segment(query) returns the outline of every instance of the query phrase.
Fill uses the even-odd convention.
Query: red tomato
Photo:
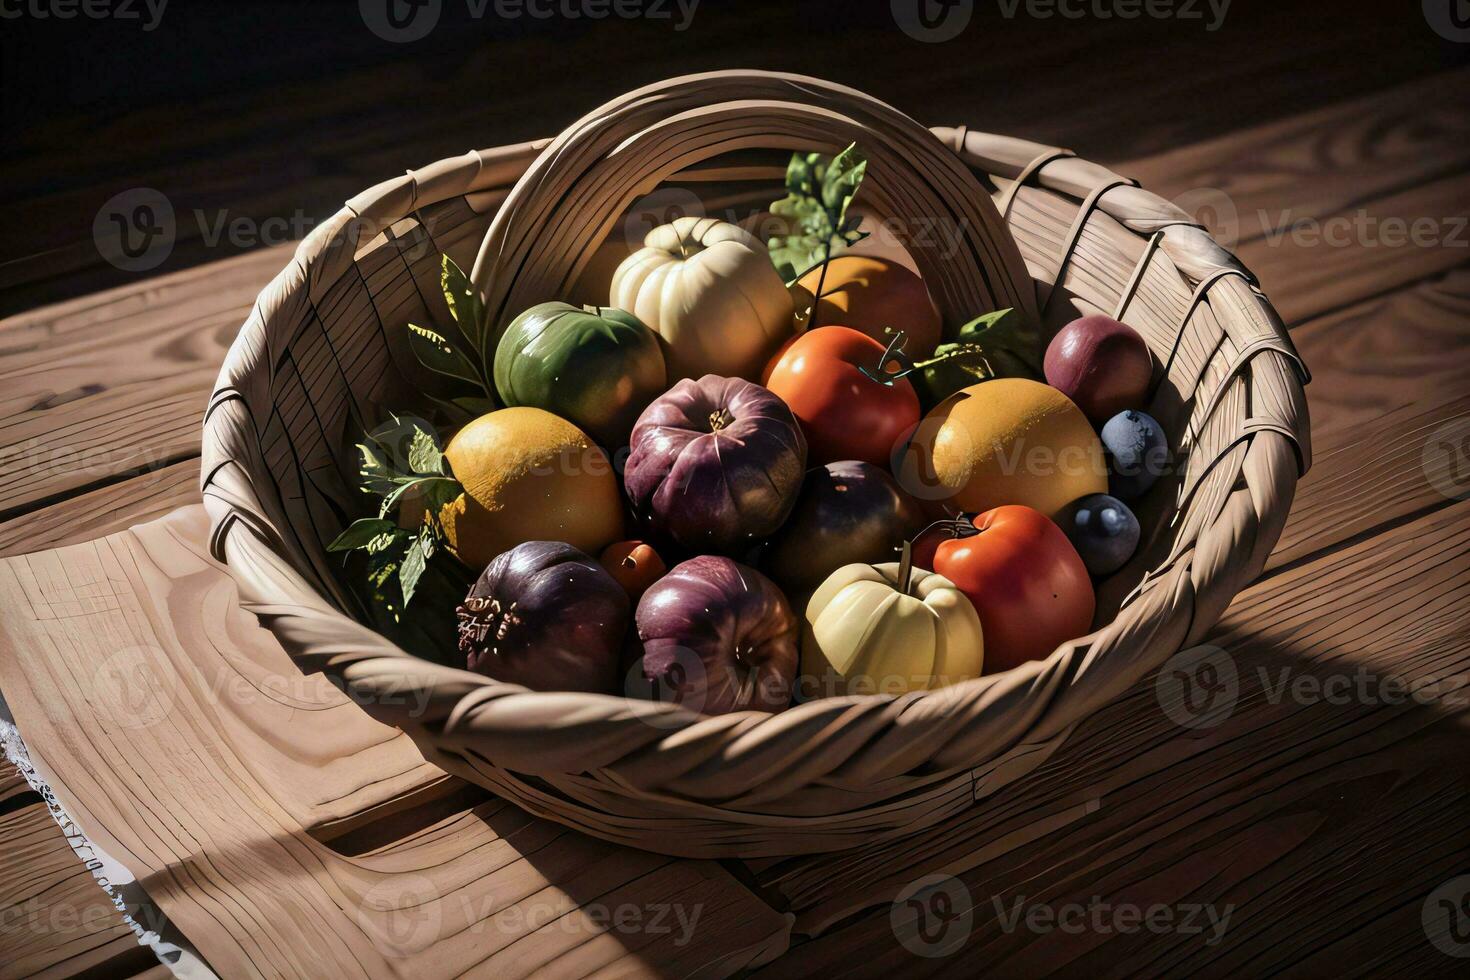
[[[891,466],[893,451],[920,421],[919,402],[911,384],[905,379],[884,382],[867,377],[860,368],[881,372],[885,345],[860,332],[843,326],[823,326],[797,337],[771,371],[766,386],[784,400],[799,420],[809,444],[809,466],[845,460],[859,460],[887,468]]]
[[[1088,633],[1095,613],[1095,597],[1090,577],[1078,553],[1059,527],[1039,511],[1022,505],[1006,505],[984,512],[973,520],[978,533],[940,542],[934,556],[935,571],[952,581],[973,603],[981,619],[984,636],[984,673],[990,674],[1047,656],[1060,644]]]

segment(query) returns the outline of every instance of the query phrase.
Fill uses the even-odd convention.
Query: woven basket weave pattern
[[[243,599],[305,670],[326,670],[377,718],[408,730],[429,760],[546,816],[602,837],[668,853],[707,856],[784,854],[841,848],[931,824],[1039,766],[1078,722],[1204,634],[1241,587],[1259,572],[1284,523],[1297,479],[1310,458],[1303,369],[1276,315],[1245,269],[1176,206],[1069,152],[960,128],[928,130],[862,94],[812,79],[762,72],[723,72],[669,81],[620,97],[553,140],[469,153],[371,188],[312,234],[259,300],[223,366],[205,421],[203,486],[216,555],[230,565]],[[1151,411],[1170,433],[1179,471],[1139,507],[1146,539],[1134,561],[1099,587],[1099,630],[1015,670],[927,693],[815,700],[780,713],[702,717],[677,707],[602,695],[537,693],[416,659],[342,612],[353,607],[324,546],[361,507],[351,446],[362,430],[433,381],[413,362],[402,325],[448,319],[437,287],[440,252],[469,267],[499,325],[529,303],[575,295],[616,250],[618,223],[633,202],[668,181],[693,191],[713,213],[756,210],[780,191],[781,155],[800,148],[833,152],[856,139],[871,158],[864,204],[897,230],[937,219],[962,232],[955,245],[915,238],[905,242],[950,325],[981,311],[1013,305],[1042,317],[1046,336],[1079,313],[1104,312],[1123,318],[1146,338],[1157,360]]]

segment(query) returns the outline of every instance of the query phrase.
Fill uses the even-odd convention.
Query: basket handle
[[[833,153],[856,140],[870,160],[863,194],[865,208],[909,250],[946,322],[954,325],[976,314],[1009,306],[1036,316],[1034,288],[1019,251],[984,187],[967,167],[924,126],[882,102],[847,87],[809,77],[765,71],[722,71],[680,77],[641,88],[611,101],[571,125],[545,149],[516,184],[488,230],[472,272],[497,335],[510,318],[529,304],[565,296],[630,204],[675,173],[726,153],[750,149],[809,150]]]

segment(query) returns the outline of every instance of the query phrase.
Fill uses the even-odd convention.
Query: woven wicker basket
[[[261,297],[225,362],[205,420],[203,490],[212,521],[214,553],[233,570],[244,602],[305,670],[323,670],[376,717],[410,732],[429,761],[548,817],[612,841],[684,856],[756,856],[832,850],[902,833],[944,818],[1034,769],[1087,716],[1206,633],[1239,589],[1257,574],[1278,537],[1309,453],[1304,370],[1273,310],[1243,267],[1176,206],[1067,151],[959,128],[926,129],[890,107],[852,90],[806,77],[760,72],[722,72],[676,79],[629,93],[580,120],[554,140],[466,154],[372,187],[312,234]],[[621,225],[639,197],[663,195],[719,213],[756,213],[778,193],[791,150],[835,151],[856,139],[870,158],[864,201],[871,217],[895,229],[943,226],[960,230],[956,240],[903,240],[951,328],[973,313],[1013,305],[1040,316],[1047,334],[1080,313],[1109,312],[1140,330],[1157,358],[1151,411],[1169,431],[1179,471],[1155,487],[1139,509],[1146,540],[1133,562],[1099,587],[1098,630],[1017,669],[927,693],[820,699],[781,712],[702,717],[673,705],[578,693],[537,693],[414,657],[343,612],[358,607],[323,547],[360,508],[352,447],[364,419],[376,420],[433,381],[412,360],[402,325],[447,319],[437,287],[440,251],[468,266],[498,324],[529,304],[553,298],[591,299],[628,245]]]

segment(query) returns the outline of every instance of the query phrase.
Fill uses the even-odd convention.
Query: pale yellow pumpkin
[[[622,262],[612,278],[609,305],[632,313],[664,338],[670,381],[709,374],[757,379],[767,359],[792,331],[793,298],[773,266],[764,243],[741,227],[711,218],[683,217],[649,231],[643,247]]]
[[[900,693],[938,688],[981,675],[984,647],[981,622],[970,600],[942,575],[913,568],[906,592],[900,585],[900,562],[876,565],[852,564],[835,570],[807,602],[803,626],[801,696],[807,698],[847,694]]]

